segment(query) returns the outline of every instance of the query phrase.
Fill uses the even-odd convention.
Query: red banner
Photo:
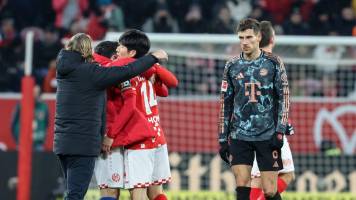
[[[292,102],[290,117],[295,128],[296,135],[288,137],[291,144],[292,151],[295,153],[314,153],[318,152],[322,141],[327,140],[333,141],[345,154],[354,154],[356,147],[356,101],[341,99],[334,99],[310,98],[308,99],[299,99]],[[180,98],[176,99],[174,97],[160,101],[160,114],[170,151],[179,152],[217,152],[218,147],[217,140],[217,123],[219,106],[216,100],[198,100],[198,98],[190,99]],[[11,116],[16,104],[19,101],[15,99],[0,99],[0,142],[4,143],[9,149],[15,149],[16,145],[12,137],[11,130]],[[52,150],[54,113],[54,100],[46,100],[49,106],[50,118],[50,122],[45,147],[46,150]]]

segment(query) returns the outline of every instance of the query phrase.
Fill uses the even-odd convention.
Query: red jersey
[[[141,75],[143,76],[138,76],[117,86],[108,89],[107,116],[107,135],[114,139],[113,147],[121,146],[125,146],[130,149],[146,149],[155,148],[166,143],[162,129],[159,123],[159,118],[156,93],[160,96],[168,96],[168,89],[163,81],[167,82],[170,85],[177,84],[177,80],[173,74],[171,78],[167,77],[168,73],[163,74],[162,78],[158,75],[154,84],[145,78],[151,76],[156,73],[156,69],[161,66],[155,66]],[[108,65],[112,66],[122,66],[134,61],[132,58],[117,59]],[[142,141],[140,142],[133,142],[135,141]],[[144,140],[141,138],[147,138]]]
[[[161,96],[168,96],[168,87],[177,87],[178,81],[171,72],[157,64],[142,74],[142,76],[138,76],[117,86],[107,89],[107,117],[106,133],[109,138],[114,138],[113,147],[124,146],[131,149],[146,149],[153,148],[166,143],[162,129],[159,123],[159,119],[156,95]],[[109,59],[94,53],[95,60],[102,65],[111,66],[123,66],[135,60],[132,58],[118,59],[108,64]],[[155,73],[155,82],[153,85],[148,79]]]

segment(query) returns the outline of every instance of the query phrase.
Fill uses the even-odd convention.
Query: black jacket
[[[57,86],[54,145],[54,151],[56,154],[73,155],[95,156],[99,154],[103,135],[105,130],[106,97],[105,88],[130,79],[145,71],[150,68],[153,64],[157,62],[157,59],[151,55],[145,56],[126,66],[122,67],[110,67],[106,68],[94,63],[85,62],[83,57],[78,52],[61,50],[57,58]]]

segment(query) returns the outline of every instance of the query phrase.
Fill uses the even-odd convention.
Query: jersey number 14
[[[143,82],[141,86],[141,94],[143,98],[144,102],[144,104],[146,112],[147,115],[152,114],[151,106],[152,107],[157,105],[157,101],[156,96],[154,93],[154,90],[151,82],[149,81],[145,81],[147,82]],[[148,84],[148,88],[147,86]]]

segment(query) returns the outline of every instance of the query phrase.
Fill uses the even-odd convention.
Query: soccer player
[[[221,103],[219,133],[220,155],[223,160],[230,163],[232,172],[235,175],[237,188],[236,189],[238,200],[245,200],[250,199],[251,181],[251,168],[256,154],[258,166],[261,172],[261,181],[264,194],[266,199],[270,199],[277,200],[282,198],[277,190],[277,180],[278,172],[282,167],[281,152],[281,148],[283,144],[283,137],[286,132],[288,119],[289,103],[289,90],[286,72],[282,61],[276,56],[270,53],[260,50],[259,45],[261,38],[260,24],[257,20],[248,18],[240,21],[237,30],[237,34],[239,38],[242,51],[240,56],[228,61],[225,67],[221,88]]]
[[[57,68],[56,68],[58,88],[56,95],[55,132],[54,137],[53,150],[59,158],[65,181],[65,199],[83,199],[86,193],[93,173],[96,157],[100,154],[101,146],[101,141],[105,128],[105,96],[106,88],[123,82],[140,74],[151,67],[155,63],[169,57],[163,50],[158,50],[147,56],[141,58],[127,66],[104,68],[97,64],[92,62],[92,41],[89,35],[78,33],[71,38],[67,43],[65,48],[60,51],[57,57]]]
[[[102,189],[101,191],[103,199],[118,199],[118,188],[130,189],[131,198],[137,200],[146,199],[148,195],[150,200],[163,200],[167,199],[163,192],[162,185],[170,180],[170,172],[167,147],[162,129],[160,126],[157,104],[156,93],[161,96],[168,96],[168,91],[166,85],[172,87],[177,85],[177,80],[174,75],[161,66],[157,65],[151,70],[120,85],[119,88],[114,88],[108,94],[108,117],[107,134],[104,139],[103,146],[103,150],[111,153],[107,155],[107,159],[100,159],[96,168],[99,185]],[[150,47],[150,43],[148,38],[143,32],[136,30],[132,30],[124,33],[119,40],[119,46],[117,49],[118,59],[109,65],[114,65],[133,62],[137,58],[144,56],[148,51]],[[110,116],[113,112],[115,116]]]
[[[291,151],[287,137],[284,137],[283,145],[281,151],[281,156],[283,164],[283,169],[279,171],[277,183],[277,192],[281,193],[286,190],[289,184],[294,180],[295,176],[294,170],[295,172],[294,164]],[[271,22],[267,21],[261,21],[260,23],[261,35],[262,37],[259,45],[262,50],[272,53],[272,51],[275,45],[275,33],[273,28]],[[264,200],[264,195],[262,191],[261,186],[260,172],[257,163],[256,158],[255,158],[252,169],[251,175],[252,179],[251,184],[251,191],[250,200]],[[288,123],[286,135],[290,135],[294,134],[294,129],[292,125]]]

